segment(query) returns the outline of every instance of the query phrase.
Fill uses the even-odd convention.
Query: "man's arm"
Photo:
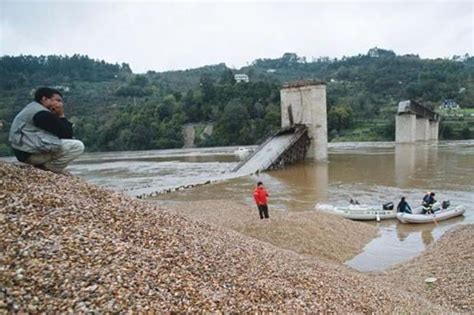
[[[47,111],[40,111],[33,117],[33,121],[36,126],[53,134],[62,139],[73,139],[73,134],[72,123],[65,118],[60,118],[55,114],[51,112]]]

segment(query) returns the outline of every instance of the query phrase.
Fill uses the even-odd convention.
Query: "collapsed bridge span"
[[[282,128],[273,134],[264,142],[250,155],[236,166],[233,171],[239,175],[246,175],[273,169],[277,169],[304,159],[311,143],[308,133],[308,129],[305,125],[300,124]]]
[[[326,97],[326,86],[325,82],[313,80],[305,80],[285,84],[280,91],[281,107],[281,124],[282,128],[271,136],[250,156],[239,164],[234,170],[238,175],[245,175],[252,174],[257,172],[279,168],[297,161],[307,159],[311,159],[317,161],[327,161],[327,120]]]

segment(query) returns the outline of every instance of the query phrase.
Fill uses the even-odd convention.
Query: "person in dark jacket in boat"
[[[425,195],[423,199],[423,209],[422,213],[424,214],[429,213],[433,213],[433,206],[436,202],[435,198],[435,194],[434,192],[430,192]]]
[[[412,212],[412,210],[408,203],[406,202],[405,197],[402,197],[397,207],[397,212],[409,213],[410,215]]]
[[[257,205],[259,211],[260,219],[269,218],[268,209],[268,203],[267,198],[269,195],[264,186],[262,182],[258,182],[255,190],[253,194],[254,199]]]
[[[63,170],[84,151],[84,146],[82,142],[73,138],[73,124],[66,119],[64,112],[64,106],[62,94],[58,90],[46,87],[42,87],[35,92],[34,101],[28,104],[13,120],[9,136],[9,140],[18,161],[33,165],[39,168],[62,174],[69,174]]]

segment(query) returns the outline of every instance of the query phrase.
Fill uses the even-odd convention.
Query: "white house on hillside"
[[[244,74],[236,74],[235,73],[234,78],[237,84],[238,83],[243,82],[247,82],[247,83],[249,82],[249,78],[248,75]]]
[[[442,103],[440,108],[442,109],[449,110],[459,109],[460,108],[459,106],[454,100],[450,99],[444,99]]]

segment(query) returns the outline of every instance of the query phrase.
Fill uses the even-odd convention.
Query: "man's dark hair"
[[[258,186],[260,186],[264,184],[262,182],[258,182],[257,185]]]
[[[59,90],[51,88],[45,87],[41,87],[37,89],[34,96],[34,100],[39,103],[41,102],[41,100],[43,97],[50,98],[55,94],[57,94],[63,97],[62,93]]]

